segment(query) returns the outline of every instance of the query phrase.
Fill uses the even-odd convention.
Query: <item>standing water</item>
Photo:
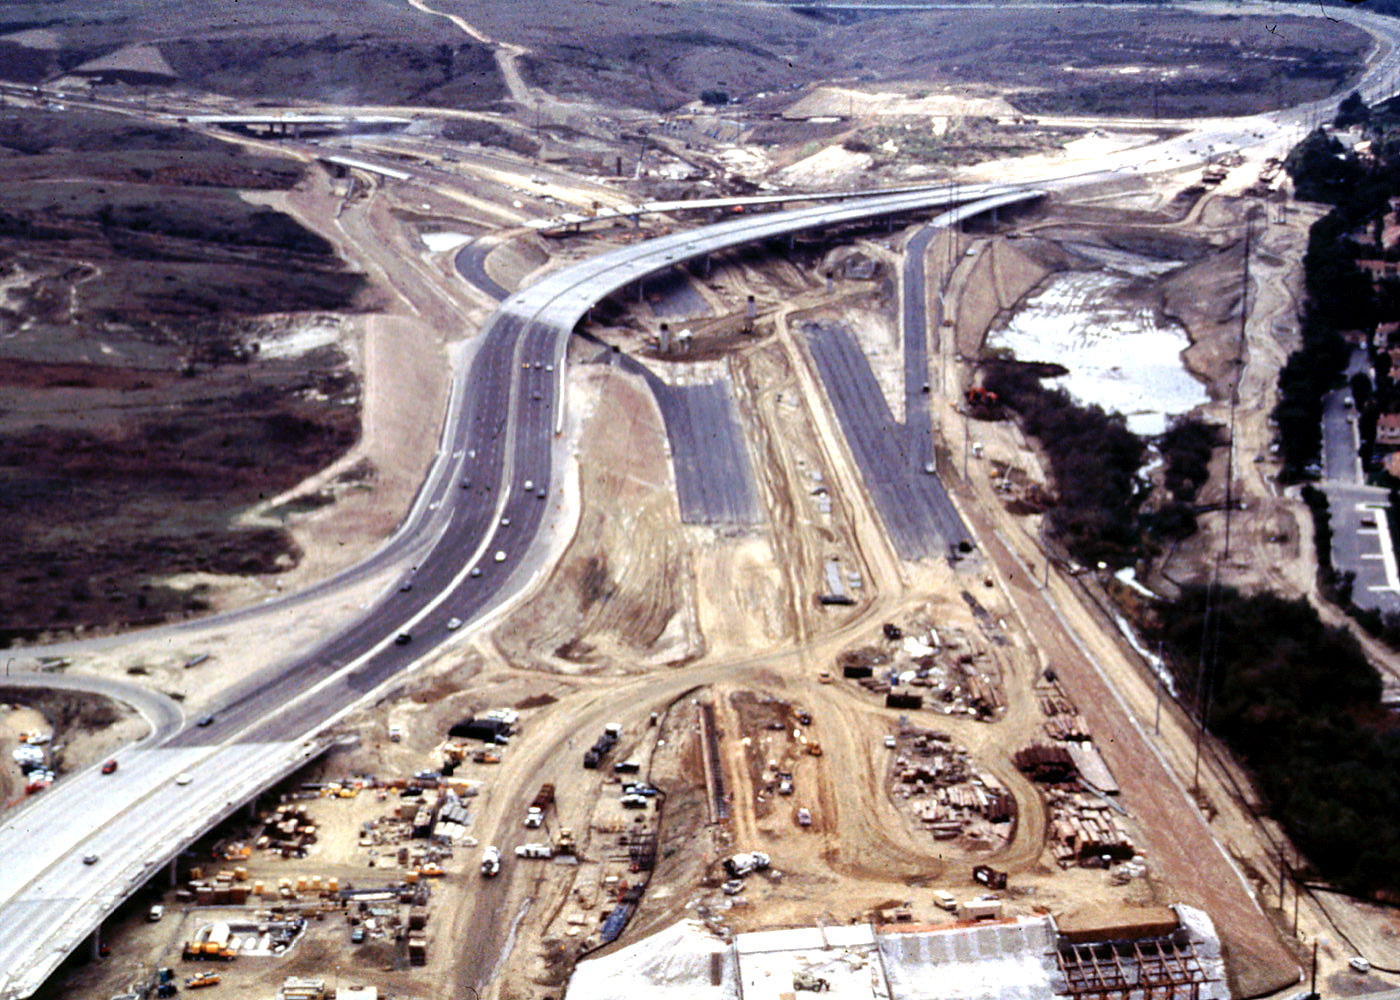
[[[1047,385],[1062,387],[1080,403],[1093,404],[1125,415],[1130,431],[1147,437],[1165,432],[1169,417],[1186,413],[1209,400],[1204,387],[1186,370],[1181,355],[1190,343],[1180,325],[1160,323],[1152,308],[1128,303],[1123,292],[1131,279],[1108,271],[1073,271],[1056,275],[1044,288],[1030,297],[1005,325],[988,332],[988,347],[1009,349],[1019,361],[1057,363],[1068,369],[1068,375],[1047,381]]]

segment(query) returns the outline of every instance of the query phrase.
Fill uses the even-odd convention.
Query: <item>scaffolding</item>
[[[1086,944],[1062,942],[1057,951],[1057,964],[1066,984],[1065,993],[1074,998],[1094,998],[1108,1000],[1200,1000],[1203,986],[1209,981],[1191,940],[1185,933],[1179,932],[1170,936]]]

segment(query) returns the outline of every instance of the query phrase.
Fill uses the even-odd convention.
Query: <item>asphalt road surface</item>
[[[659,405],[669,442],[681,517],[683,523],[717,525],[753,525],[762,521],[754,480],[751,457],[737,420],[731,386],[725,381],[686,385],[669,385],[639,361],[622,354],[613,355],[620,367],[643,378]]]
[[[972,539],[937,476],[925,472],[905,426],[896,422],[869,363],[850,331],[836,323],[816,322],[805,324],[808,345],[822,382],[871,495],[897,551],[906,560],[949,554],[965,544],[970,551]]]

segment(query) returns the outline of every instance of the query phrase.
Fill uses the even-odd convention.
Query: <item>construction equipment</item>
[[[980,386],[972,386],[967,391],[965,397],[970,408],[974,410],[985,411],[994,409],[998,406],[999,400],[996,393]]]
[[[221,980],[219,974],[208,972],[204,972],[186,979],[185,983],[186,989],[196,989],[210,987],[218,985]]]

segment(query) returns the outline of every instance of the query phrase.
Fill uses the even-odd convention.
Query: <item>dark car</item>
[[[84,856],[82,860],[85,865],[94,865],[99,859],[97,854],[89,854]]]
[[[114,773],[118,767],[118,762],[114,759],[109,759],[101,766],[101,773],[105,775]]]
[[[400,632],[395,639],[395,643],[398,645],[406,645],[411,642],[412,638],[411,634],[408,632]]]
[[[209,727],[214,721],[214,716],[211,714],[207,714],[198,718],[196,722],[197,726],[202,727]]]

